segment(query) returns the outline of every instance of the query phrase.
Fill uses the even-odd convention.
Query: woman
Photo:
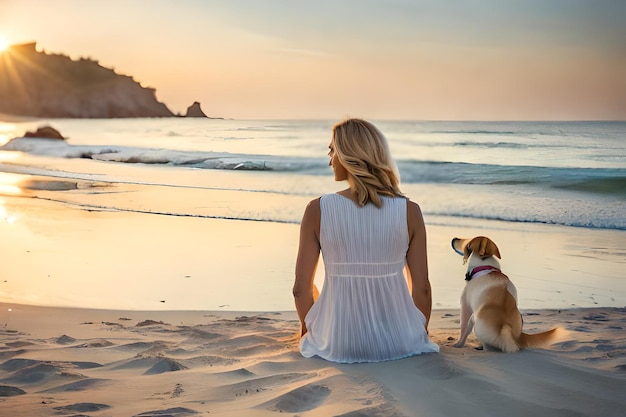
[[[403,197],[399,189],[399,180],[384,136],[373,124],[359,119],[349,119],[334,125],[329,155],[336,181],[348,181],[349,188],[334,194],[325,195],[310,202],[303,215],[293,291],[296,307],[302,328],[300,350],[304,357],[318,356],[334,362],[372,362],[402,358],[426,352],[438,352],[440,348],[428,338],[427,329],[432,303],[427,264],[425,227],[419,206]],[[313,279],[321,250],[323,256],[326,275],[322,292],[315,302]]]

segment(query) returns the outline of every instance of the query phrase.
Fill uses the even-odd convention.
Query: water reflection
[[[22,195],[22,190],[19,186],[19,183],[23,180],[23,176],[15,174],[5,173],[0,173],[0,195]]]
[[[0,146],[4,145],[10,140],[16,137],[17,131],[16,125],[12,123],[0,122]]]
[[[20,156],[22,152],[10,151],[0,151],[0,163],[3,162],[13,161],[17,160]],[[0,140],[1,142],[1,137]]]
[[[18,175],[0,172],[0,195],[22,195],[22,190],[18,185],[23,178],[24,177]],[[0,122],[0,146],[4,145],[10,140],[16,136],[17,129],[15,124],[10,123]],[[0,198],[0,221],[5,221],[11,224],[16,221],[16,217],[8,212],[6,208],[4,199]],[[19,153],[13,152],[8,152],[0,151],[0,162],[13,161],[19,157]]]
[[[16,217],[8,212],[5,206],[5,202],[4,200],[0,198],[0,221],[6,221],[6,222],[11,224],[15,223],[16,219]]]

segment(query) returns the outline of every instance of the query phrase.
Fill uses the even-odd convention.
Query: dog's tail
[[[521,334],[518,340],[519,346],[521,348],[539,348],[547,346],[556,342],[560,340],[565,335],[565,331],[558,327],[541,333],[531,334],[521,333]]]
[[[518,351],[522,348],[514,336],[512,327],[508,324],[504,324],[501,329],[498,339],[497,347],[501,350],[506,353],[510,353]]]

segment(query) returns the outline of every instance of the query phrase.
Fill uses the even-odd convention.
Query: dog
[[[518,351],[528,347],[533,348],[546,346],[555,342],[560,329],[556,328],[537,334],[527,334],[522,332],[523,320],[517,305],[517,292],[516,288],[509,278],[501,272],[500,264],[496,257],[501,259],[500,251],[495,243],[487,237],[479,236],[469,239],[454,238],[451,243],[454,251],[463,256],[463,263],[468,265],[465,281],[467,281],[461,297],[461,334],[459,340],[454,346],[458,348],[465,346],[466,340],[473,330],[476,337],[486,349],[494,348],[507,353]]]

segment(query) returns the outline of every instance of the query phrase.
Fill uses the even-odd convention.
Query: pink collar
[[[487,265],[482,265],[484,266],[479,266],[474,268],[470,271],[467,272],[465,280],[469,281],[473,278],[480,272],[485,271],[493,271],[502,272],[497,268],[493,266]]]

